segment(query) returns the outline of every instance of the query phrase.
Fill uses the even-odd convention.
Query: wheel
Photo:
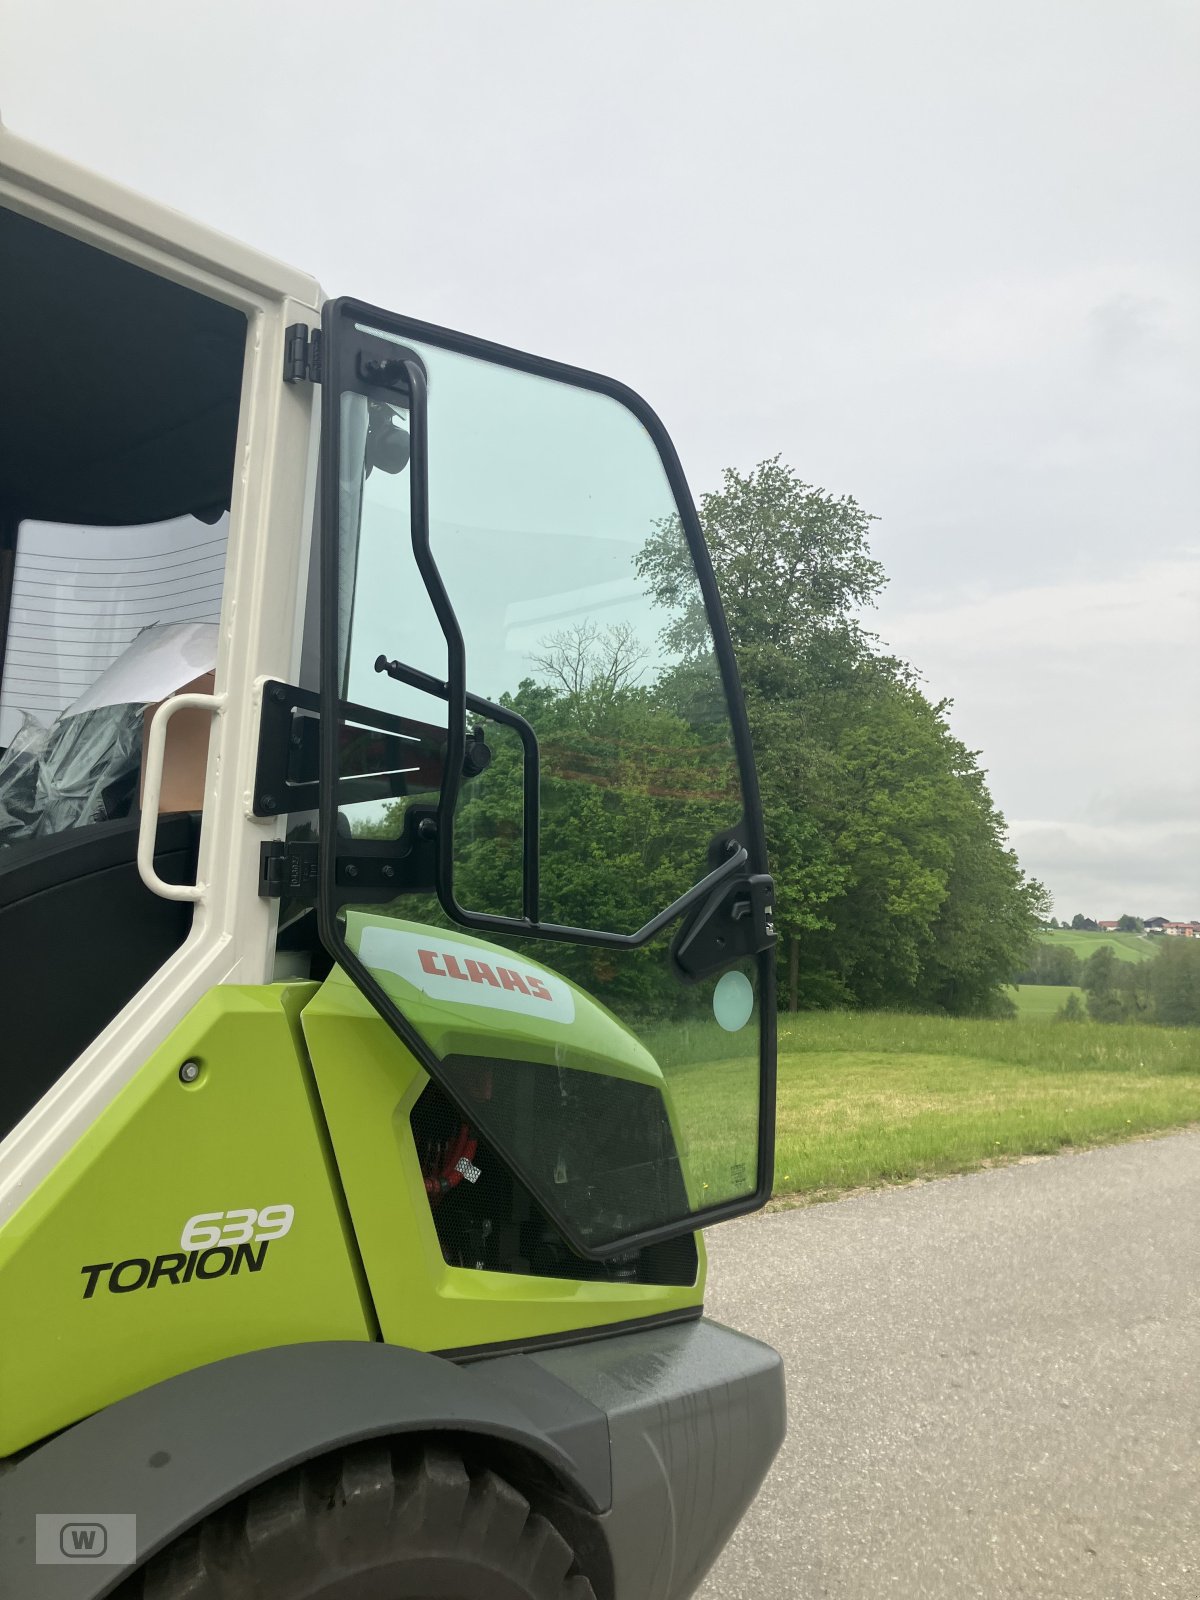
[[[250,1492],[181,1537],[118,1590],[116,1600],[596,1600],[591,1584],[579,1573],[574,1550],[516,1489],[488,1469],[469,1469],[455,1452],[436,1447],[413,1449],[380,1441],[306,1464]]]

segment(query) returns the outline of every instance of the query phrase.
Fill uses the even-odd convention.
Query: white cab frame
[[[318,326],[322,292],[311,278],[13,136],[0,126],[0,204],[237,309],[247,317],[247,338],[222,607],[194,913],[190,936],[0,1144],[0,1225],[12,1215],[207,991],[222,983],[262,984],[272,978],[278,903],[258,896],[261,844],[283,836],[285,819],[255,819],[252,804],[262,684],[271,677],[295,682],[299,669],[315,481],[316,423],[313,385],[283,383],[285,331],[293,323]],[[104,930],[73,930],[71,938],[104,937]]]

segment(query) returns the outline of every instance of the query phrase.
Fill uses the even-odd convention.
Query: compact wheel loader
[[[775,1053],[772,894],[748,727],[713,572],[676,452],[654,412],[621,383],[347,299],[327,300],[306,277],[0,132],[0,277],[4,326],[0,442],[0,1595],[25,1600],[673,1600],[692,1594],[754,1495],[784,1434],[783,1381],[776,1353],[703,1318],[705,1226],[759,1208],[771,1192]]]

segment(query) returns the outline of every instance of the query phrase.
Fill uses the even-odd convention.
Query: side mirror
[[[411,454],[411,437],[397,409],[381,402],[370,401],[368,432],[365,450],[365,474],[368,478],[375,468],[388,475],[397,475],[407,467]]]

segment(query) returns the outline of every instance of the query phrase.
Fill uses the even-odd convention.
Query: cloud
[[[1088,820],[1095,825],[1117,827],[1171,824],[1189,826],[1195,823],[1198,814],[1197,793],[1190,781],[1179,781],[1179,770],[1173,761],[1167,761],[1158,777],[1149,781],[1133,773],[1115,774],[1111,786],[1098,787],[1092,795],[1087,812]]]
[[[1096,918],[1114,918],[1127,911],[1140,916],[1163,915],[1182,921],[1200,915],[1200,819],[1175,825],[1141,824],[1117,828],[1039,820],[1012,820],[1009,834],[1027,872],[1051,886],[1057,916],[1071,916],[1078,910]]]
[[[998,656],[1011,664],[1036,647],[1040,665],[1055,659],[1078,666],[1084,651],[1089,676],[1098,670],[1097,653],[1114,665],[1131,659],[1196,662],[1195,638],[1200,611],[1200,552],[1183,545],[1168,557],[1107,576],[1041,585],[1028,584],[957,603],[936,597],[933,605],[892,615],[880,608],[889,641],[902,648],[907,640],[967,663]]]
[[[1170,302],[1158,296],[1141,295],[1122,290],[1095,304],[1088,315],[1089,328],[1100,368],[1109,370],[1124,369],[1140,355],[1156,355],[1166,348],[1173,330],[1166,325],[1171,307]]]
[[[1195,553],[1180,552],[1200,502],[1196,192],[1195,1],[971,7],[930,0],[895,6],[693,5],[697,26],[678,27],[682,5],[640,3],[410,6],[367,0],[358,19],[374,60],[405,62],[405,131],[382,96],[364,107],[360,71],[339,74],[295,116],[295,85],[311,76],[311,27],[278,24],[278,6],[211,0],[201,9],[125,0],[115,29],[110,7],[70,1],[7,8],[5,114],[12,128],[313,271],[331,289],[615,374],[645,392],[672,432],[696,490],[779,450],[804,476],[881,514],[873,540],[895,584],[879,630],[956,701],[954,727],[983,754],[1006,814],[1065,829],[1169,827],[1164,835],[1125,833],[1128,871],[1164,850],[1163,873],[1184,878],[1167,812],[1199,789]],[[1120,851],[1086,855],[1076,837],[1026,837],[1040,871],[1101,905],[1117,875]]]
[[[1042,370],[1080,368],[1079,358],[1126,366],[1136,356],[1180,355],[1197,337],[1196,299],[1192,285],[1185,279],[1132,257],[1054,272],[1014,273],[978,278],[908,311],[906,353],[909,358],[967,368],[975,377],[1032,367]]]
[[[931,695],[954,698],[951,721],[957,734],[981,753],[993,793],[1010,821],[1010,834],[1026,869],[1047,883],[1061,912],[1128,901],[1114,912],[1168,902],[1179,916],[1200,916],[1200,744],[1194,733],[1194,708],[1200,697],[1200,554],[1185,549],[1117,575],[1035,586],[907,611],[882,611],[878,626],[887,643],[923,671]]]

